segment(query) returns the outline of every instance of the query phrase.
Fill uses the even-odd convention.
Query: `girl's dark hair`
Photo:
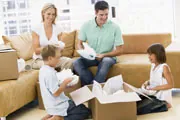
[[[165,63],[166,61],[166,54],[165,49],[162,44],[156,43],[154,44],[153,44],[147,49],[147,53],[150,54],[155,54],[156,58],[159,63]]]
[[[95,3],[95,9],[96,11],[101,10],[109,9],[109,6],[107,2],[105,1],[99,1]]]

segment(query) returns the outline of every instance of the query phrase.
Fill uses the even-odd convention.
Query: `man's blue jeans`
[[[101,61],[95,60],[97,59],[93,60],[89,60],[81,57],[79,58],[73,62],[73,66],[75,71],[80,77],[81,82],[82,86],[90,84],[92,84],[93,80],[94,80],[100,83],[105,82],[106,77],[108,72],[112,65],[116,63],[116,60],[114,58],[108,57],[104,57]],[[88,68],[92,66],[98,66],[98,69],[96,74],[94,78],[93,75],[89,69]]]

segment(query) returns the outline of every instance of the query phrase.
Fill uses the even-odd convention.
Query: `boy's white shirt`
[[[54,93],[59,89],[58,80],[56,75],[56,71],[51,67],[47,65],[43,65],[40,70],[39,73],[39,78],[41,93],[43,99],[44,105],[48,114],[55,115],[66,116],[67,114],[67,110],[69,106],[68,100],[70,99],[62,92],[59,96],[56,97],[52,94]]]

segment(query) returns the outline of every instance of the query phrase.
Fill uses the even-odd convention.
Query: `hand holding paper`
[[[93,48],[90,47],[87,43],[83,43],[84,49],[78,50],[77,51],[81,56],[87,59],[91,60],[95,60],[96,54],[96,53]]]
[[[72,78],[72,81],[66,85],[68,86],[72,86],[78,83],[79,79],[79,77],[78,76],[73,74],[71,70],[72,69],[65,69],[60,72],[57,72],[56,74],[58,78],[59,82],[59,84],[62,84],[64,80],[68,78]]]

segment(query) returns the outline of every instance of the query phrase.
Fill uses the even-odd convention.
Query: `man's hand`
[[[78,44],[78,48],[79,50],[84,49],[84,46],[80,44],[79,46]]]
[[[97,53],[96,58],[99,62],[101,60],[106,56],[104,54],[98,54]]]

